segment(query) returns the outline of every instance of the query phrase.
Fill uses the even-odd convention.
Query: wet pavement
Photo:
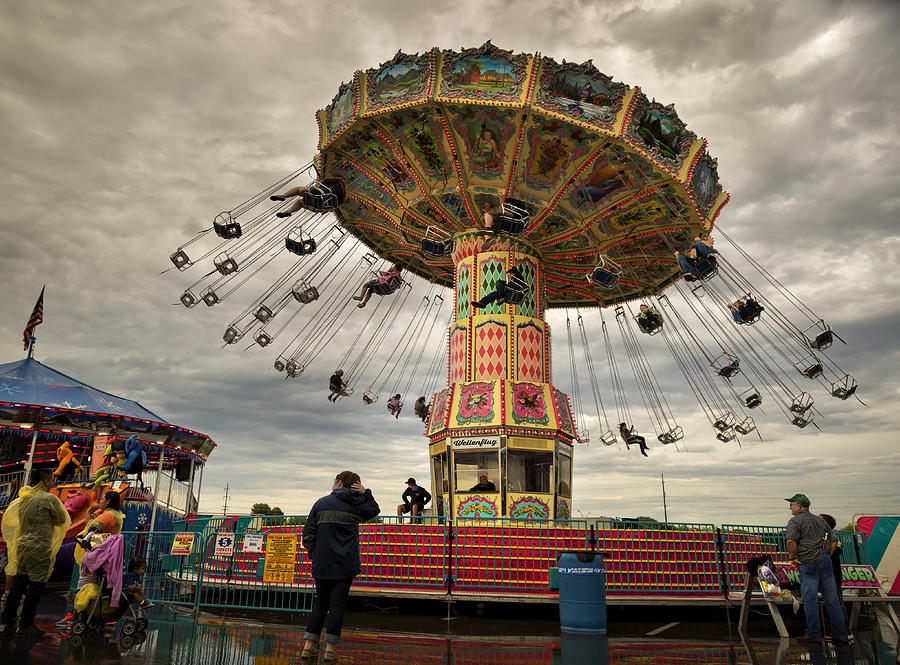
[[[898,662],[898,635],[877,611],[868,618],[852,646],[804,644],[795,640],[779,640],[769,617],[756,612],[745,640],[736,634],[734,620],[721,609],[704,612],[675,608],[611,608],[608,636],[583,636],[561,633],[554,610],[545,608],[458,605],[448,611],[433,604],[394,606],[387,600],[377,603],[358,604],[348,613],[338,662],[347,664],[524,665],[586,665],[615,663],[672,664],[710,663],[759,665],[770,663],[819,663],[888,665]],[[39,643],[7,641],[0,644],[0,665],[87,663],[116,663],[140,665],[300,665],[300,650],[306,616],[272,612],[189,615],[159,605],[148,612],[149,625],[143,630],[139,624],[130,635],[121,620],[113,629],[76,635],[58,632],[54,622],[66,612],[63,598],[48,594],[39,607],[38,625],[48,633]],[[802,623],[788,617],[791,634],[802,635]],[[324,662],[321,658],[301,663]]]

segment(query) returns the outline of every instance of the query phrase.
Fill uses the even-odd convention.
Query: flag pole
[[[30,341],[28,349],[28,353],[27,358],[29,359],[33,359],[34,353],[34,349],[36,341],[36,338],[33,334],[30,338]]]

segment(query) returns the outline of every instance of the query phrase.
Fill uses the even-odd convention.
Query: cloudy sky
[[[37,359],[101,389],[138,400],[170,421],[207,433],[219,444],[204,476],[201,508],[221,511],[223,487],[231,484],[231,511],[246,511],[259,500],[302,514],[342,468],[356,469],[391,514],[408,475],[427,479],[426,443],[418,420],[405,413],[398,421],[354,398],[334,407],[325,401],[327,377],[346,348],[346,338],[335,338],[300,379],[285,382],[272,368],[272,349],[220,348],[222,331],[240,302],[214,308],[173,306],[190,277],[166,269],[169,253],[225,211],[311,159],[318,139],[314,111],[329,103],[340,83],[402,51],[473,47],[490,38],[499,47],[579,62],[590,58],[600,70],[676,108],[691,129],[708,139],[723,183],[733,198],[717,222],[842,334],[850,345],[833,347],[832,358],[858,378],[869,409],[816,392],[822,431],[796,429],[772,412],[759,417],[764,441],[747,437],[742,448],[715,442],[697,406],[682,390],[675,364],[662,353],[650,352],[687,436],[687,453],[653,444],[648,459],[594,443],[576,451],[575,509],[585,515],[663,516],[659,475],[665,474],[669,520],[780,524],[789,517],[783,498],[804,490],[817,510],[834,514],[842,525],[855,513],[900,511],[898,474],[900,278],[897,273],[900,149],[898,117],[900,8],[889,2],[497,2],[329,2],[326,10],[303,3],[228,0],[216,3],[42,2],[0,7],[0,197],[0,271],[0,363],[22,358],[21,333],[42,284],[46,283],[45,323],[38,328]],[[564,313],[553,313],[557,383],[569,393]],[[597,314],[587,314],[586,321],[599,341]],[[605,378],[602,347],[593,352]]]

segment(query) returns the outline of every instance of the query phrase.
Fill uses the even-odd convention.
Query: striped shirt
[[[808,510],[802,510],[788,522],[786,532],[786,539],[797,543],[797,558],[803,564],[818,564],[825,558],[825,542],[837,542],[837,538],[824,520]]]

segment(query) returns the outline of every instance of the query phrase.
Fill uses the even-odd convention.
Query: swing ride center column
[[[450,385],[435,395],[427,432],[430,440],[431,473],[436,512],[450,516],[452,520],[493,517],[521,519],[567,519],[571,513],[573,419],[567,396],[552,385],[549,328],[543,319],[543,272],[540,254],[530,243],[511,236],[492,237],[471,229],[454,236],[455,293],[454,318],[449,331],[448,377]],[[472,303],[495,291],[500,280],[508,281],[509,270],[517,266],[527,286],[523,299],[516,304],[497,302],[473,310]],[[479,487],[481,475],[496,489]]]

